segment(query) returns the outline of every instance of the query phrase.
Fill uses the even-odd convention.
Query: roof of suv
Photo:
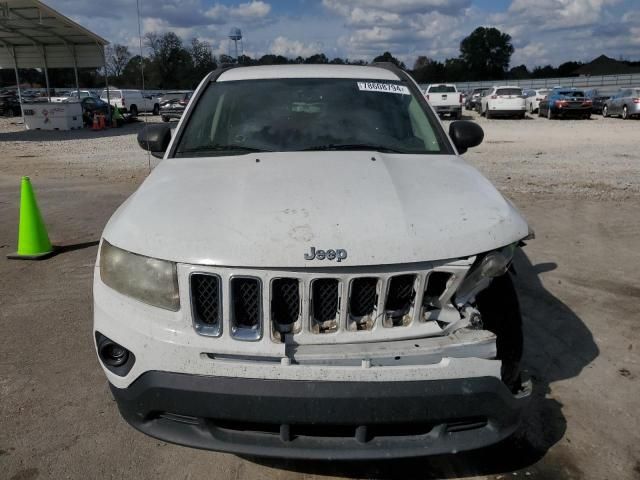
[[[228,81],[285,78],[346,78],[376,80],[389,80],[396,81],[400,80],[397,74],[392,71],[385,68],[373,66],[339,65],[319,64],[298,64],[294,65],[276,65],[243,67],[230,69],[224,72],[218,77],[217,81]]]

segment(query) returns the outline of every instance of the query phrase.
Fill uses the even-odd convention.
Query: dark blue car
[[[592,100],[588,98],[583,90],[572,88],[555,88],[542,100],[540,101],[538,114],[540,117],[545,116],[549,119],[560,117],[590,118],[592,111]]]

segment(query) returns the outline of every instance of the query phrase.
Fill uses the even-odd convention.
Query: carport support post
[[[48,70],[47,60],[46,53],[46,48],[43,44],[42,47],[42,56],[44,65],[44,69],[46,88],[47,93],[48,101],[51,102],[50,87],[49,83]]]
[[[108,122],[111,126],[112,118],[112,114],[110,100],[110,93],[108,79],[108,74],[105,50],[104,46],[102,46],[103,65],[106,90],[107,94],[108,112]]]
[[[16,79],[16,83],[19,100],[20,105],[23,124],[25,124],[24,112],[22,100],[20,83],[19,78],[19,73],[17,61],[17,57],[15,47],[14,45],[12,48],[12,54],[14,66],[14,70]]]
[[[75,45],[71,45],[73,57],[74,71],[74,72],[76,87],[79,102],[81,101],[80,90],[78,73],[77,60]]]

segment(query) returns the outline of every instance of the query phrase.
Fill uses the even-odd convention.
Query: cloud
[[[242,3],[235,7],[231,7],[220,4],[216,4],[205,12],[205,16],[209,21],[222,24],[232,22],[252,22],[264,19],[270,13],[271,5],[260,0],[254,0],[247,3]]]
[[[463,10],[471,5],[471,0],[323,0],[323,5],[330,10],[345,17],[350,16],[354,9],[360,9],[366,11],[376,10],[378,11],[393,12],[399,14],[408,14],[425,13],[435,11],[451,15],[459,14]]]
[[[321,49],[319,45],[305,44],[303,42],[296,40],[291,40],[282,36],[278,36],[273,40],[269,46],[269,52],[276,55],[281,55],[286,57],[295,58],[299,56],[308,57],[317,53],[321,53]]]
[[[602,21],[605,8],[619,4],[621,0],[538,0],[534,2],[526,0],[513,0],[507,11],[503,13],[494,15],[492,18],[496,23],[505,25],[507,27],[515,25],[524,25],[535,26],[541,30],[565,30],[594,25]]]

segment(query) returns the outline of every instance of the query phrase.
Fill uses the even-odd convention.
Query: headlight
[[[103,282],[118,292],[148,304],[169,310],[178,311],[180,307],[176,264],[173,262],[147,257],[129,252],[116,247],[103,240],[100,256],[100,275]]]
[[[516,248],[516,244],[512,244],[501,249],[487,253],[482,259],[479,266],[480,276],[493,278],[503,275],[507,270],[512,260]]]
[[[517,246],[517,242],[497,250],[491,251],[481,256],[469,271],[456,292],[456,300],[463,303],[467,301],[489,285],[492,278],[500,276],[506,273],[512,260]]]

